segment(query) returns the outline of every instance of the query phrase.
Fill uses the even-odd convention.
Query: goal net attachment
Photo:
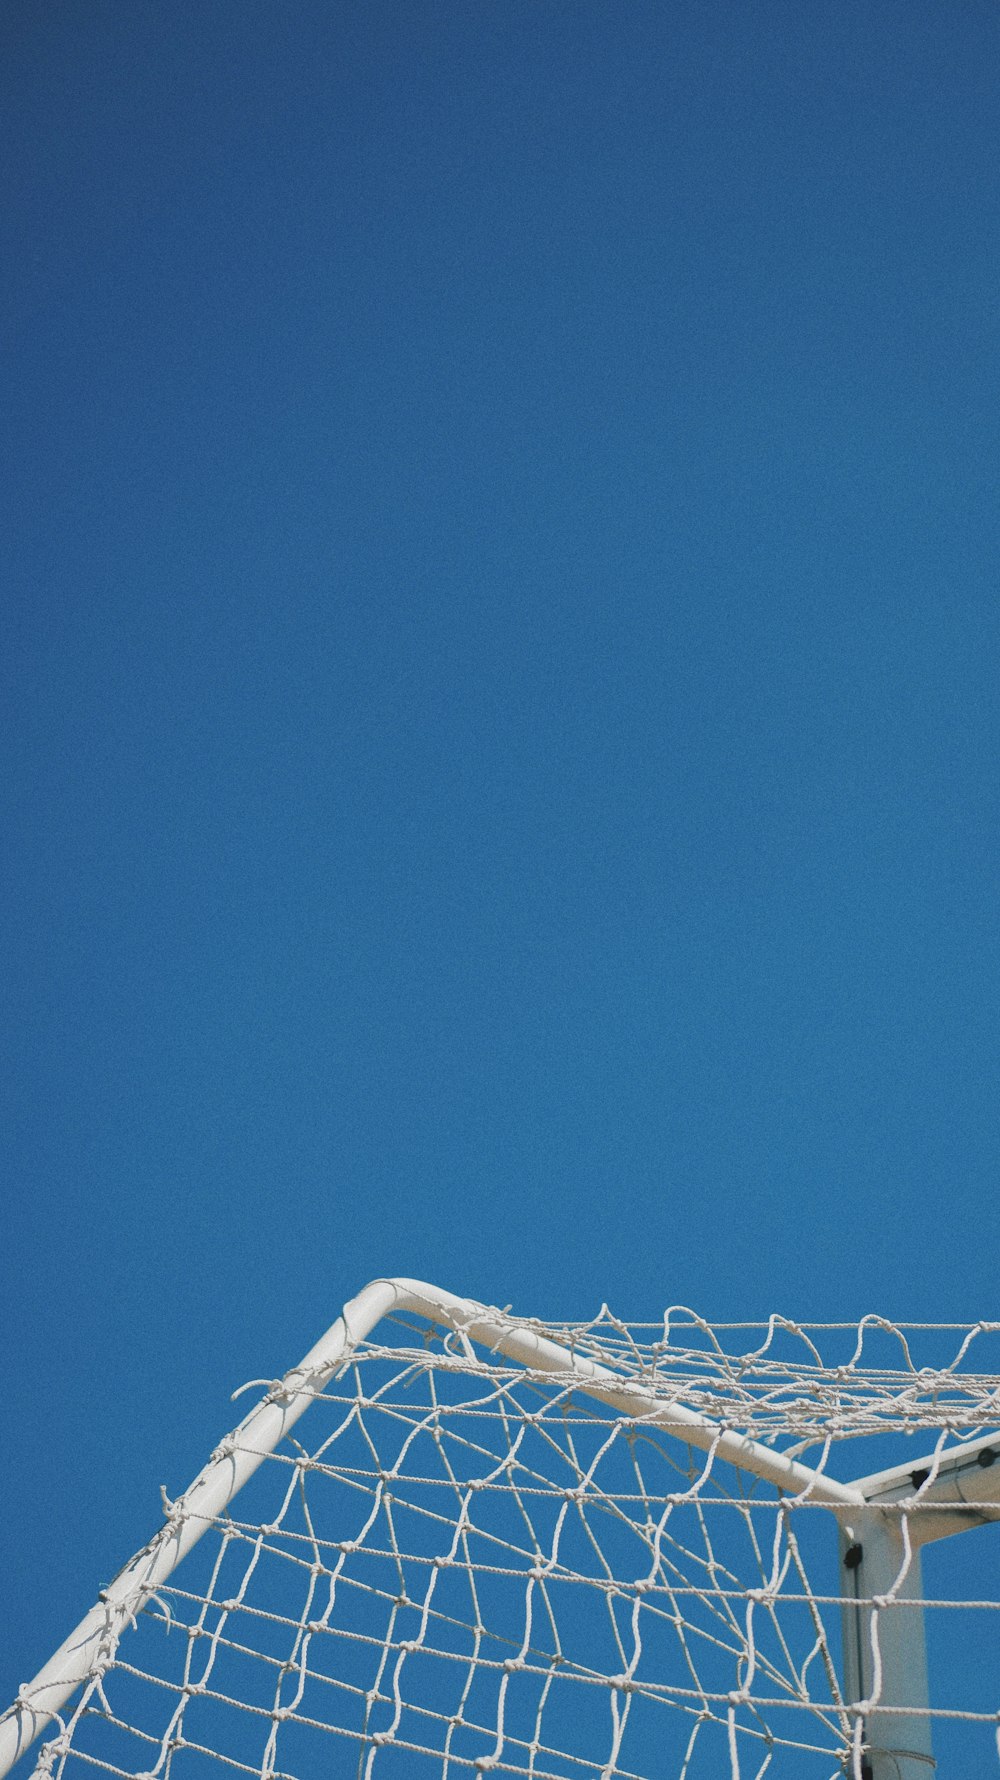
[[[0,1777],[42,1733],[36,1780],[239,1780],[454,1780],[486,1773],[573,1780],[924,1780],[934,1772],[1000,1776],[1000,1537],[989,1531],[968,1542],[951,1536],[1000,1518],[1000,1325],[798,1324],[714,1325],[677,1306],[655,1324],[625,1324],[606,1309],[584,1324],[547,1324],[485,1307],[419,1282],[397,1279],[369,1284],[301,1363],[265,1393],[183,1494],[165,1502],[165,1521],[0,1720]]]

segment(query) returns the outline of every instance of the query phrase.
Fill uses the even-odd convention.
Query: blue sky
[[[654,1316],[670,1301],[716,1316],[996,1316],[998,642],[997,13],[990,3],[562,2],[66,4],[10,7],[3,22],[5,579],[2,661],[6,1079],[2,1317],[6,1396],[0,1594],[20,1634],[0,1657],[0,1693],[23,1681],[159,1516],[159,1482],[179,1490],[232,1419],[228,1391],[291,1365],[368,1277],[403,1271],[534,1314]]]

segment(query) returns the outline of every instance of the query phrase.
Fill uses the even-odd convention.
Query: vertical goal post
[[[625,1325],[608,1312],[575,1327],[515,1317],[421,1282],[397,1277],[369,1283],[298,1365],[272,1385],[166,1513],[164,1522],[0,1719],[0,1780],[47,1727],[54,1727],[35,1772],[60,1775],[88,1768],[150,1780],[193,1779],[210,1761],[269,1780],[316,1771],[283,1761],[306,1733],[349,1740],[352,1774],[508,1772],[553,1777],[696,1775],[710,1736],[732,1774],[841,1773],[859,1780],[924,1780],[933,1770],[921,1569],[922,1547],[1000,1517],[1000,1379],[960,1370],[975,1341],[1000,1325],[973,1324],[949,1364],[917,1368],[902,1327],[869,1317],[856,1326],[854,1356],[825,1367],[808,1326],[771,1317],[755,1347],[734,1354],[704,1320],[675,1307],[659,1325]],[[927,1437],[920,1457],[842,1483],[826,1467],[843,1440],[917,1431]],[[837,1520],[839,1563],[830,1588],[812,1586],[803,1554],[819,1510]],[[279,1512],[239,1521],[230,1504],[280,1457]],[[176,1569],[210,1531],[219,1550],[199,1590],[171,1584]],[[335,1429],[312,1453],[292,1434],[306,1410],[322,1401],[335,1406]],[[899,1340],[907,1360],[897,1371],[862,1366],[865,1339],[882,1331]],[[239,1710],[243,1729],[214,1745],[187,1730],[198,1712],[208,1727]],[[366,1512],[320,1530],[308,1491]],[[950,1713],[995,1729],[1000,1722],[1000,1673],[981,1711]],[[734,1572],[735,1525],[757,1568],[749,1583]],[[488,1622],[486,1599],[509,1587],[518,1607],[498,1606],[500,1630]],[[567,1637],[589,1635],[590,1596],[604,1613],[590,1652]],[[252,1588],[269,1567],[277,1576],[269,1603],[255,1605]],[[803,1343],[803,1364],[775,1357],[784,1338]],[[162,1676],[149,1665],[154,1631],[169,1655]],[[306,1604],[289,1607],[288,1571],[306,1589]],[[648,1468],[666,1465],[672,1487],[650,1486]],[[440,1679],[453,1670],[465,1677],[457,1698]],[[264,1680],[259,1700],[245,1697],[250,1672]],[[803,1655],[795,1655],[786,1626],[794,1620]],[[233,1630],[247,1621],[260,1648]],[[393,1342],[372,1340],[389,1319]],[[614,1470],[627,1457],[637,1482]],[[577,1704],[558,1703],[571,1682]],[[96,1729],[115,1744],[87,1742]],[[373,1630],[373,1604],[387,1623]]]

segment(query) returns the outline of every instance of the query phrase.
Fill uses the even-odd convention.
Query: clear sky
[[[678,1300],[711,1315],[997,1317],[998,263],[1000,16],[991,0],[574,0],[12,1],[0,25],[4,399],[3,779],[5,1003],[0,1574],[0,1694],[24,1680],[159,1517],[159,1483],[180,1490],[233,1418],[228,1391],[294,1363],[365,1279],[402,1271],[533,1314],[652,1316]]]

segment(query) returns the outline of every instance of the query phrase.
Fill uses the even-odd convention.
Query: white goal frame
[[[412,1312],[536,1373],[570,1376],[574,1387],[623,1416],[667,1433],[777,1487],[792,1507],[805,1502],[827,1508],[838,1522],[843,1583],[844,1696],[857,1725],[855,1771],[874,1780],[926,1780],[933,1767],[923,1622],[920,1552],[923,1545],[1000,1517],[1000,1450],[1000,1434],[989,1434],[947,1449],[943,1432],[933,1452],[883,1472],[843,1483],[721,1425],[676,1401],[668,1403],[589,1358],[500,1312],[427,1283],[405,1278],[375,1279],[353,1298],[323,1337],[219,1446],[152,1539],[128,1562],[0,1721],[0,1780],[88,1677],[118,1633],[165,1580],[288,1432],[358,1345],[391,1313]],[[913,1603],[906,1611],[881,1615],[876,1635],[871,1606],[885,1601]]]

